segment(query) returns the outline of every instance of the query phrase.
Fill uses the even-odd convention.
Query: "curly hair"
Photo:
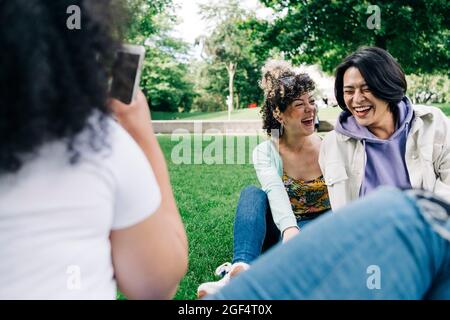
[[[284,112],[293,101],[304,94],[315,90],[315,84],[308,74],[304,73],[296,73],[291,64],[283,60],[269,60],[262,69],[262,78],[259,83],[264,92],[264,103],[261,111],[263,122],[263,127],[269,136],[271,136],[271,130],[280,128],[280,124],[274,117],[273,112],[278,108],[280,112]]]
[[[107,0],[59,0],[55,1],[41,0],[24,0],[4,1],[0,0],[0,43],[3,48],[0,63],[0,174],[18,171],[23,165],[25,158],[33,157],[44,143],[59,140],[66,141],[71,163],[76,162],[79,157],[75,140],[76,135],[86,128],[90,131],[91,146],[97,145],[107,146],[106,136],[107,132],[106,118],[109,112],[106,103],[108,96],[108,85],[115,54],[119,48],[125,20],[116,13],[123,14],[125,6],[121,1]],[[72,5],[77,5],[81,10],[81,29],[70,30],[67,26],[68,8]],[[96,111],[100,114],[98,127],[88,124],[89,117]]]

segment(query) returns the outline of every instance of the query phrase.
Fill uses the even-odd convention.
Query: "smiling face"
[[[279,116],[282,122],[285,129],[285,134],[294,134],[307,136],[314,133],[315,126],[316,107],[314,97],[312,97],[311,93],[306,93],[301,96],[295,99],[280,116]]]
[[[346,70],[343,79],[343,95],[345,103],[348,109],[353,115],[358,123],[361,125],[370,128],[380,128],[393,121],[393,116],[386,101],[380,99],[374,96],[360,72],[356,67],[351,67]]]

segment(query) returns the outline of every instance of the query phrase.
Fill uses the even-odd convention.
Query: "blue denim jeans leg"
[[[248,186],[242,190],[238,204],[235,217],[233,236],[234,242],[233,257],[232,262],[245,262],[249,264],[266,251],[278,243],[281,239],[281,235],[279,230],[274,223],[266,193],[260,189],[254,186]],[[313,220],[298,220],[297,223],[300,229]]]
[[[240,197],[236,211],[233,234],[233,239],[234,243],[233,250],[233,263],[238,262],[243,262],[250,263],[258,257],[263,250],[263,246],[269,247],[277,243],[279,238],[279,234],[278,229],[266,221],[266,216],[271,213],[266,193],[254,186],[248,186],[241,191]]]
[[[239,275],[215,295],[206,297],[208,299],[377,299],[450,299],[450,242],[438,234],[426,220],[415,200],[399,190],[391,187],[385,187],[331,214],[317,219],[295,238],[284,244],[279,244],[272,250],[255,261],[250,270]]]

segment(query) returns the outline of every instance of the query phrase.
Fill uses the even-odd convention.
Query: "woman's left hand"
[[[291,227],[284,230],[283,235],[282,242],[284,243],[286,242],[298,234],[301,231],[297,228],[295,227]]]

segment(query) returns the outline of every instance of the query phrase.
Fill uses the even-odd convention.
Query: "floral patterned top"
[[[288,195],[294,213],[297,219],[309,219],[317,217],[320,214],[325,212],[331,208],[328,192],[323,176],[317,178],[309,181],[306,181],[289,177],[284,171],[283,174],[282,179]]]

